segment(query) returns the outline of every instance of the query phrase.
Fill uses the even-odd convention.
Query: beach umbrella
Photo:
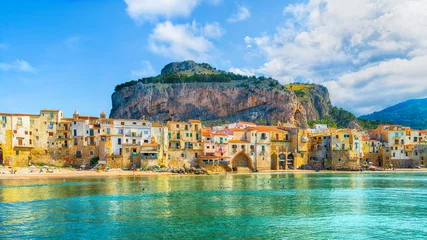
[[[48,166],[46,165],[44,165],[43,168],[48,168]]]
[[[35,167],[36,166],[31,166],[28,168],[34,169]]]
[[[82,165],[79,167],[84,168],[86,167],[86,165]]]

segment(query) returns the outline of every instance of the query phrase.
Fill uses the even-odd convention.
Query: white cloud
[[[142,61],[141,64],[141,68],[137,70],[133,70],[131,71],[131,75],[134,77],[140,78],[147,77],[155,76],[156,75],[156,71],[155,70],[149,61]]]
[[[153,30],[149,37],[148,46],[153,53],[160,54],[174,59],[175,60],[187,60],[189,59],[197,61],[208,61],[214,58],[213,53],[214,55],[215,48],[212,42],[207,38],[218,37],[224,33],[216,28],[221,28],[216,24],[208,24],[204,26],[200,26],[194,21],[190,24],[178,24],[174,25],[170,20],[162,23],[158,23]],[[207,33],[205,29],[216,29],[216,31]]]
[[[248,50],[251,56],[261,56],[266,59],[265,63],[257,68],[257,73],[269,75],[278,79],[284,83],[303,80],[327,85],[330,91],[333,104],[344,106],[358,114],[362,114],[385,107],[403,100],[427,95],[427,88],[426,73],[421,65],[427,58],[427,13],[427,4],[422,0],[363,0],[353,1],[331,0],[311,0],[306,3],[287,6],[284,11],[287,19],[274,33],[257,36],[247,36],[244,40]]]
[[[228,71],[233,73],[242,75],[247,76],[255,76],[256,74],[256,73],[255,69],[236,68],[229,68]]]
[[[198,5],[198,0],[155,0],[157,1],[149,0],[125,0],[127,7],[126,11],[131,18],[140,23],[147,21],[155,21],[159,18],[169,19],[173,17],[188,17],[196,6]]]
[[[231,16],[231,17],[227,19],[227,21],[232,23],[242,21],[248,19],[250,17],[250,13],[248,9],[247,8],[243,6],[239,6],[238,11]]]
[[[26,72],[34,72],[37,70],[33,67],[27,62],[23,60],[16,60],[15,62],[9,63],[0,62],[0,70],[7,72],[9,71]]]
[[[71,36],[66,39],[65,38],[64,44],[69,48],[73,48],[77,46],[77,44],[79,44],[82,39],[82,37],[80,36]]]
[[[220,25],[218,22],[213,22],[215,23],[208,23],[204,26],[203,26],[201,30],[203,35],[209,38],[213,38],[217,39],[222,37],[225,33],[225,31]]]

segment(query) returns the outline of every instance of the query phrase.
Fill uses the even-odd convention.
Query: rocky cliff
[[[207,65],[197,64],[197,67],[187,62],[169,64],[162,70],[162,74],[156,77],[143,79],[119,85],[112,96],[112,109],[109,117],[116,118],[128,118],[137,119],[144,118],[157,121],[199,119],[211,123],[219,123],[237,121],[252,121],[263,124],[274,124],[278,121],[292,123],[306,128],[308,120],[317,120],[329,113],[331,106],[327,89],[318,85],[307,85],[303,84],[283,86],[273,79],[261,77],[246,77],[229,73],[220,72]],[[187,77],[183,78],[175,75],[183,71]],[[202,71],[207,68],[207,72]]]

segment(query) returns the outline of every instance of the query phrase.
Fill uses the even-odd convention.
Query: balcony
[[[35,146],[33,144],[19,143],[18,143],[13,146],[15,147],[21,147],[28,148],[32,148]]]
[[[158,150],[158,148],[156,147],[141,147],[141,151],[140,151],[141,153],[148,152],[157,152]]]

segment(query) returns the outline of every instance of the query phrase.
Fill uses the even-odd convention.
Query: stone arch
[[[252,169],[253,171],[254,167],[251,158],[244,152],[240,152],[236,154],[230,162],[233,168],[233,169],[237,169],[237,167],[247,167]]]
[[[278,157],[276,153],[272,153],[274,154],[271,154],[271,170],[278,170]]]

